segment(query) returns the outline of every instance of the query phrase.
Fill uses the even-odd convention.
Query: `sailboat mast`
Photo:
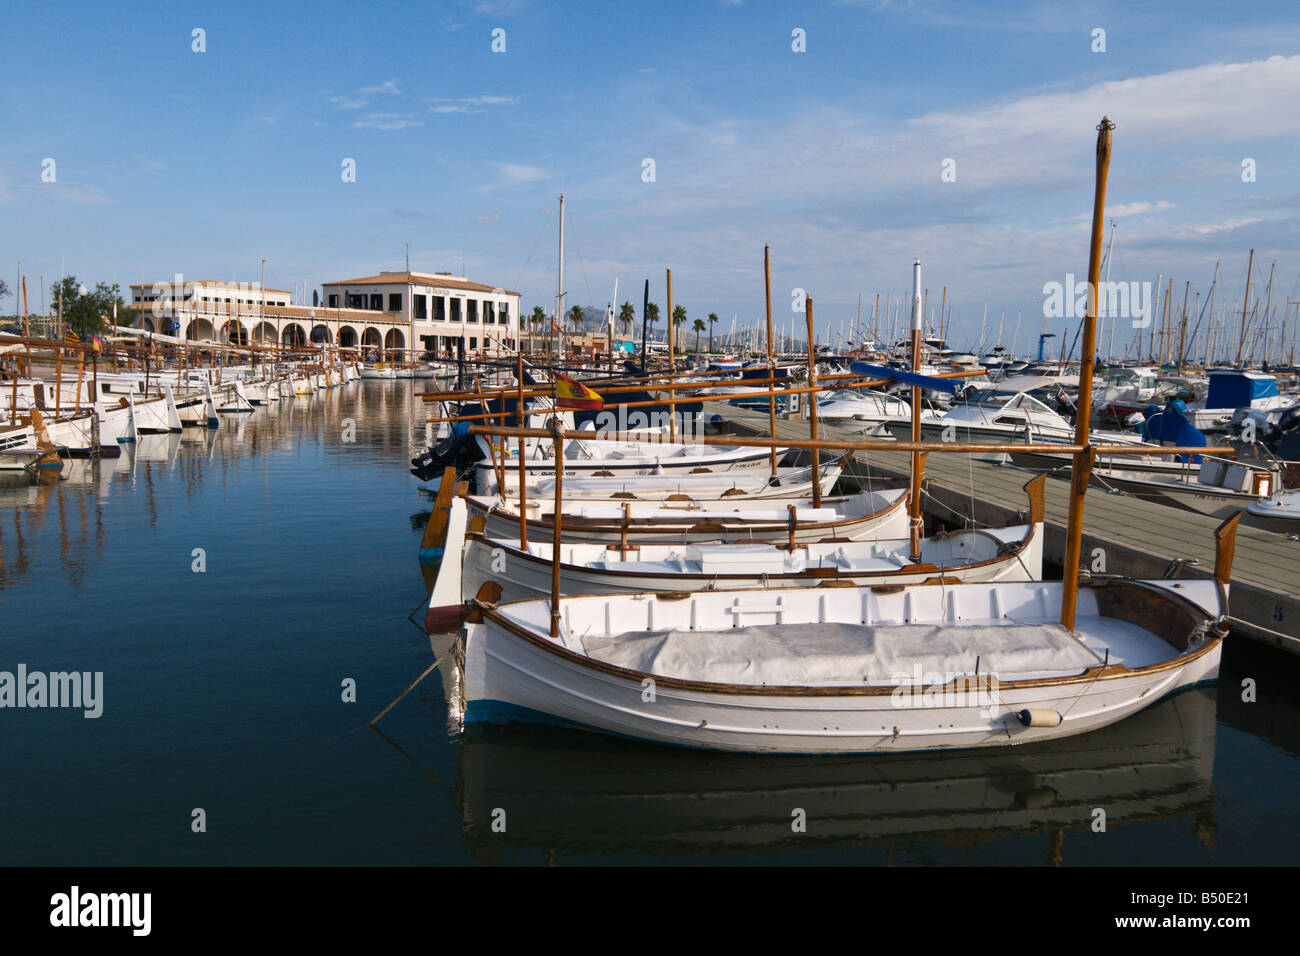
[[[1207,331],[1203,363],[1203,367],[1208,368],[1210,360],[1210,352],[1214,329],[1214,299],[1220,266],[1220,262],[1216,261],[1216,265],[1214,277],[1209,295],[1209,302],[1207,308],[1209,323]]]
[[[1075,456],[1072,470],[1066,550],[1063,563],[1061,622],[1069,630],[1074,631],[1082,542],[1082,525],[1085,494],[1089,485],[1095,453],[1090,446],[1090,416],[1092,404],[1092,386],[1096,346],[1097,297],[1107,178],[1111,152],[1111,136],[1114,125],[1106,116],[1099,125],[1096,152],[1096,177],[1089,268],[1089,300],[1084,322],[1078,393],[1076,403],[1075,444],[1084,447]]]
[[[557,361],[562,361],[563,355],[562,341],[564,324],[564,311],[563,307],[564,293],[564,264],[565,260],[564,247],[564,206],[565,198],[562,192],[559,197],[558,271],[555,315],[557,332],[556,337],[556,355]]]
[[[1241,368],[1247,321],[1247,315],[1249,307],[1249,297],[1251,278],[1251,273],[1253,269],[1253,248],[1251,248],[1249,257],[1245,288],[1245,294],[1238,351],[1235,366]]]
[[[909,499],[910,553],[914,561],[920,558],[921,516],[920,498],[922,471],[925,456],[919,451],[912,451],[910,458],[910,492]],[[911,329],[912,371],[919,371],[921,360],[922,339],[924,323],[924,308],[921,290],[921,263],[919,259],[914,261]],[[920,415],[921,388],[914,384],[911,390],[911,442],[919,444],[921,439]]]
[[[1112,227],[1105,257],[1106,263],[1106,268],[1105,281],[1108,288],[1109,286],[1109,277],[1112,260],[1113,243],[1114,239],[1116,223],[1112,219]],[[1108,348],[1108,363],[1113,357],[1114,333],[1115,321],[1116,317],[1111,317],[1110,336],[1110,340]]]

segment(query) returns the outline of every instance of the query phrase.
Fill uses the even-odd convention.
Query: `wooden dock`
[[[1214,561],[1214,531],[1220,519],[1093,487],[1087,495],[1083,536],[1083,567],[1140,578],[1174,576],[1211,577]],[[1300,655],[1300,541],[1243,524],[1238,529],[1230,598],[1233,631]],[[926,458],[924,509],[933,519],[955,529],[968,514],[981,525],[1004,525],[1023,519],[1026,503],[1023,487],[1033,473],[974,459],[968,455],[935,453]],[[1045,560],[1060,565],[1065,551],[1069,481],[1049,478],[1046,497]],[[854,473],[862,480],[907,478],[909,453],[900,452],[857,452]],[[768,413],[737,408],[721,402],[705,402],[704,414],[718,414],[743,430],[765,435],[768,430]],[[807,420],[777,418],[776,437],[807,438],[810,432]],[[823,421],[819,425],[820,438],[850,437],[861,441],[867,436]]]

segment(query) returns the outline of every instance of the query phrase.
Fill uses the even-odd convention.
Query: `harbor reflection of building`
[[[1142,821],[1188,819],[1201,845],[1212,849],[1215,829],[1213,791],[1216,722],[1214,689],[1200,688],[1179,695],[1111,728],[1045,745],[1005,750],[826,758],[720,754],[647,746],[579,731],[520,725],[471,727],[460,742],[458,795],[468,844],[480,857],[496,858],[506,846],[564,853],[646,852],[667,855],[729,851],[791,851],[821,846],[884,845],[933,841],[958,850],[983,846],[1009,834],[1039,835],[1043,838],[1041,863],[1066,863],[1065,834],[1089,834],[1095,808],[1104,808],[1110,830]],[[792,831],[792,812],[798,807],[806,812],[807,832]],[[506,832],[493,832],[494,812],[508,814]]]
[[[140,435],[136,442],[124,444],[122,456],[112,459],[65,459],[58,473],[0,473],[0,588],[17,583],[48,562],[51,543],[45,535],[51,522],[57,523],[58,564],[72,583],[80,583],[91,561],[101,556],[114,521],[107,500],[124,493],[140,494],[149,525],[156,528],[168,492],[177,487],[188,500],[196,499],[206,480],[237,481],[246,470],[261,472],[275,455],[295,452],[303,443],[319,443],[327,459],[363,448],[404,471],[409,458],[423,449],[428,405],[415,396],[410,382],[364,382],[280,401],[245,414],[222,415],[217,428],[184,429],[183,433]],[[355,444],[342,441],[343,420],[351,418],[355,426]],[[283,489],[292,501],[293,487]],[[38,547],[46,551],[38,562]]]

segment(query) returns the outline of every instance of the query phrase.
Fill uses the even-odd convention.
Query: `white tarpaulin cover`
[[[841,623],[802,623],[773,626],[752,626],[716,631],[631,632],[619,635],[583,635],[583,643],[590,657],[622,667],[663,677],[745,685],[861,684],[912,681],[919,675],[973,674],[979,657],[979,672],[1008,680],[1010,675],[1076,673],[1102,661],[1059,624],[1029,625],[937,626],[929,624],[872,626]]]

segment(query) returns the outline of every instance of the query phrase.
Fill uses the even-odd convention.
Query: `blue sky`
[[[12,287],[20,258],[34,309],[38,274],[49,284],[61,267],[85,280],[140,281],[173,275],[255,281],[265,256],[268,286],[290,288],[402,266],[406,241],[414,269],[451,271],[524,292],[524,309],[554,301],[556,194],[567,194],[569,302],[604,304],[618,276],[621,298],[639,299],[645,277],[662,306],[665,266],[673,267],[675,299],[691,312],[754,320],[763,313],[762,244],[772,244],[775,321],[788,326],[793,288],[813,293],[821,330],[853,318],[858,297],[907,291],[912,258],[921,257],[933,294],[948,285],[957,344],[973,345],[984,314],[1024,312],[1023,350],[1042,323],[1043,283],[1086,273],[1094,127],[1103,112],[1117,121],[1108,203],[1117,225],[1112,279],[1154,281],[1159,272],[1204,293],[1221,258],[1219,297],[1240,300],[1250,247],[1263,274],[1277,262],[1273,303],[1300,296],[1300,109],[1300,10],[1295,3],[1056,3],[847,2],[543,3],[532,0],[475,0],[435,4],[31,4],[7,11],[4,43],[9,79],[0,89],[0,271]],[[940,182],[943,159],[956,160],[956,182]],[[356,183],[341,182],[343,159],[356,160]],[[1242,159],[1256,160],[1256,182],[1241,181]],[[806,52],[791,51],[793,29],[806,31]],[[1106,29],[1106,52],[1091,51],[1096,27]],[[191,51],[193,29],[205,30],[206,52]],[[495,28],[505,30],[506,52],[491,52]],[[41,182],[45,159],[55,160],[56,182]],[[642,182],[644,159],[655,160],[655,182]]]

